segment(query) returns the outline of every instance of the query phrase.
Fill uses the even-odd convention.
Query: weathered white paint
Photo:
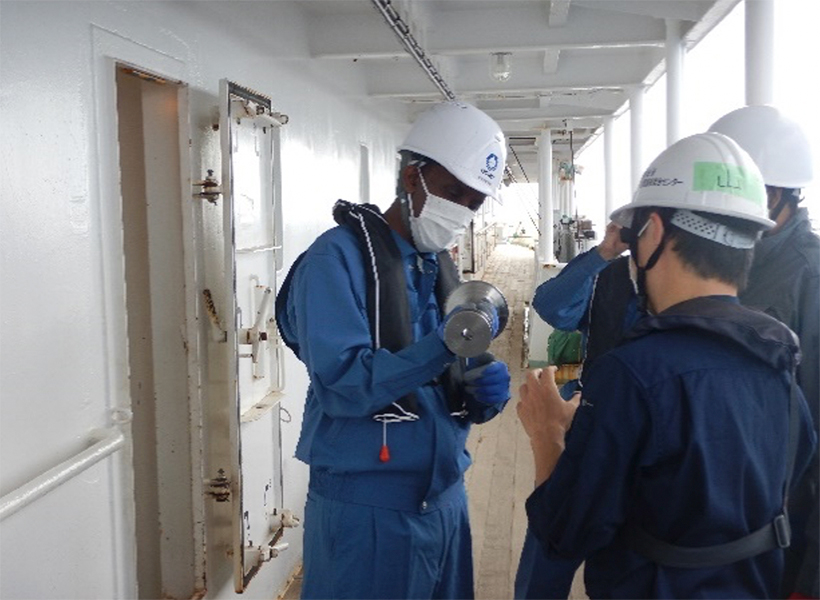
[[[243,10],[258,11],[259,30],[249,36],[233,28],[232,3],[43,2],[10,0],[0,3],[0,52],[3,58],[0,111],[3,194],[0,245],[2,252],[2,315],[0,452],[3,456],[0,494],[5,494],[87,447],[88,432],[111,425],[111,410],[130,406],[114,77],[114,62],[120,60],[181,81],[188,86],[190,126],[190,179],[199,181],[209,167],[219,172],[218,132],[214,131],[219,79],[228,78],[271,96],[275,108],[291,117],[281,134],[281,192],[283,203],[284,272],[316,235],[333,224],[329,210],[337,197],[356,199],[360,192],[360,144],[369,148],[371,200],[384,208],[393,197],[396,146],[405,128],[406,117],[364,100],[365,83],[353,63],[309,63],[304,22],[296,4],[275,2],[243,3]],[[0,592],[2,597],[121,598],[137,596],[137,582],[130,436],[123,449],[2,522]],[[288,351],[285,361],[286,387],[282,405],[292,419],[282,424],[284,504],[301,517],[307,484],[306,467],[293,459],[307,379],[303,368]],[[219,219],[202,203],[190,218],[197,245],[185,248],[200,258],[189,272],[207,286],[221,279]],[[280,593],[301,555],[301,536],[296,529],[288,550],[264,566],[244,596],[270,599]],[[234,598],[229,559],[208,522],[207,598]],[[207,377],[208,322],[196,324],[204,342],[188,346],[203,379]],[[200,433],[205,451],[210,442],[207,429]],[[187,290],[188,298],[197,303],[199,290]],[[185,489],[197,489],[190,481],[179,481]]]

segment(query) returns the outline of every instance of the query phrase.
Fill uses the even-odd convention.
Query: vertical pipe
[[[543,129],[540,134],[538,151],[539,171],[539,226],[538,259],[541,264],[550,264],[555,263],[553,251],[553,179],[551,129]]]
[[[673,144],[680,139],[681,101],[682,92],[684,51],[681,38],[681,22],[676,19],[666,19],[666,81],[667,97],[666,104],[667,126],[666,137],[668,146]]]
[[[571,192],[571,181],[568,180],[563,182],[563,213],[571,217],[573,216],[573,212]]]
[[[644,86],[638,86],[631,90],[629,104],[630,102],[630,129],[631,137],[630,141],[631,173],[631,191],[637,189],[643,169],[642,144]]]
[[[614,203],[614,182],[613,155],[614,139],[613,141],[614,119],[608,116],[604,121],[604,128],[603,132],[604,140],[604,176],[605,198],[605,212],[604,221],[608,222],[609,216],[615,208]]]
[[[563,217],[566,213],[565,198],[564,189],[564,185],[559,176],[557,186],[557,192],[553,198],[553,206],[554,210],[557,206],[557,212],[559,219]]]
[[[746,104],[751,105],[772,104],[774,97],[774,56],[775,52],[774,35],[774,0],[745,0],[745,64]]]

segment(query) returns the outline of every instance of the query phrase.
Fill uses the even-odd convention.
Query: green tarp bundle
[[[571,332],[559,330],[555,330],[549,336],[547,345],[548,359],[548,365],[578,364],[582,362],[582,336],[580,332],[576,331]]]

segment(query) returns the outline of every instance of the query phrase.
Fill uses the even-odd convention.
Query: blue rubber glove
[[[503,403],[510,399],[510,383],[511,379],[507,365],[492,358],[490,362],[485,362],[487,354],[492,357],[488,352],[476,358],[481,360],[477,361],[473,359],[468,360],[467,370],[464,376],[465,390],[478,401],[488,405],[495,405]]]

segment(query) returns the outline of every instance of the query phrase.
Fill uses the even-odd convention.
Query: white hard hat
[[[711,126],[709,130],[727,135],[733,139],[751,156],[758,166],[767,185],[786,188],[803,188],[812,182],[813,174],[811,148],[807,137],[799,125],[773,106],[765,105],[741,107],[723,116]]]
[[[473,106],[458,102],[445,102],[436,105],[419,116],[399,149],[413,152],[433,160],[445,168],[462,183],[489,196],[496,197],[502,182],[507,153],[505,138],[498,124],[485,113]]]
[[[734,140],[722,134],[710,132],[693,135],[682,139],[667,148],[653,161],[644,173],[630,204],[617,208],[609,218],[623,227],[631,227],[634,210],[643,207],[668,207],[734,217],[760,224],[762,229],[770,229],[775,223],[768,218],[766,190],[759,169],[749,155]]]

